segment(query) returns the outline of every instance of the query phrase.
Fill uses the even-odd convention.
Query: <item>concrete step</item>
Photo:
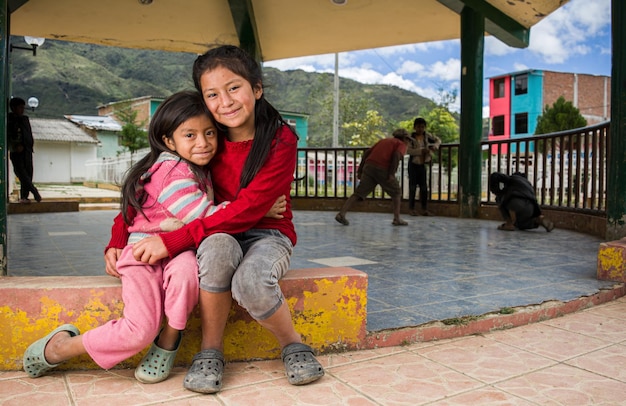
[[[87,276],[83,277],[20,277],[0,278],[0,296],[3,302],[0,314],[0,332],[12,332],[0,335],[0,371],[21,370],[24,351],[31,343],[44,336],[60,325],[68,323],[73,324],[83,333],[122,316],[124,305],[121,299],[121,284],[119,280],[108,276]],[[366,335],[367,274],[349,267],[290,270],[279,283],[291,310],[295,327],[305,342],[321,353],[326,353],[359,349]],[[280,357],[280,347],[273,335],[263,328],[240,307],[234,303],[224,337],[224,353],[228,361],[259,359],[271,359]],[[196,309],[192,314],[186,328],[175,365],[188,367],[193,355],[198,352],[201,339],[200,311]],[[62,365],[59,369],[98,369],[97,365],[87,356],[80,356]],[[141,353],[119,364],[118,368],[134,368],[141,358]]]

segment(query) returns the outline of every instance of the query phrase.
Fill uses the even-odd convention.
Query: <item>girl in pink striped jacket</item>
[[[136,378],[143,383],[155,383],[166,379],[170,373],[188,317],[199,300],[198,265],[194,249],[185,251],[172,258],[166,258],[153,265],[135,260],[132,251],[132,244],[146,237],[177,229],[195,219],[205,217],[222,208],[226,204],[214,205],[213,190],[207,166],[217,150],[217,130],[198,92],[188,91],[174,94],[165,100],[156,111],[149,128],[150,153],[129,170],[122,188],[122,212],[132,214],[125,217],[131,236],[117,264],[117,269],[122,285],[123,317],[81,334],[72,324],[63,325],[29,346],[24,355],[24,369],[32,377],[39,377],[60,363],[85,352],[101,367],[107,369],[138,353],[151,343],[151,347],[135,371]]]

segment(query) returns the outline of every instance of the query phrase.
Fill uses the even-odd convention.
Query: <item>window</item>
[[[503,98],[505,95],[505,82],[504,78],[500,78],[502,79],[495,79],[493,82],[493,97],[496,98]]]
[[[519,75],[515,77],[515,95],[520,95],[529,93],[528,92],[528,76],[529,75],[525,74],[523,75]]]
[[[519,114],[515,114],[515,134],[524,134],[528,133],[528,113],[517,113]]]
[[[501,116],[497,116],[493,117],[492,122],[493,135],[496,136],[501,136],[505,134],[504,116],[502,114]]]

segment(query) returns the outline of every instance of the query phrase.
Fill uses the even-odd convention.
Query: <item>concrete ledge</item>
[[[48,201],[34,202],[29,204],[15,203],[9,203],[7,206],[7,214],[43,213],[64,212],[75,212],[79,211],[79,201]]]
[[[373,348],[404,345],[412,343],[433,341],[486,333],[493,331],[509,329],[563,316],[618,299],[626,295],[626,287],[623,283],[614,285],[611,289],[604,289],[593,295],[581,297],[567,302],[551,301],[512,308],[510,314],[504,314],[495,312],[482,315],[450,320],[435,321],[417,326],[369,333],[363,343],[363,348]]]
[[[84,332],[122,316],[121,285],[119,281],[107,276],[91,277],[0,277],[0,296],[2,300],[0,307],[0,370],[21,370],[23,353],[29,344],[42,337],[61,324],[72,323]],[[292,312],[295,326],[305,342],[321,353],[358,349],[366,334],[367,274],[351,268],[338,267],[295,270],[290,270],[280,283]],[[225,354],[228,361],[256,359],[270,359],[280,357],[280,348],[273,336],[264,329],[236,304],[232,307],[224,338]],[[196,308],[189,321],[176,361],[176,366],[188,366],[193,356],[199,349],[201,337],[199,312]],[[81,356],[62,365],[60,369],[94,369],[99,368],[88,356]],[[118,367],[134,368],[144,353],[118,364]]]
[[[607,280],[621,282],[626,282],[626,238],[618,240],[600,243],[598,254],[597,279],[602,280]]]

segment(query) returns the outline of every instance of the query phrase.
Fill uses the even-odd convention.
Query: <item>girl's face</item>
[[[182,122],[174,132],[172,137],[163,136],[163,140],[166,146],[183,158],[199,166],[203,166],[209,163],[209,162],[215,154],[217,149],[217,131],[215,126],[211,119],[206,115],[199,115]]]
[[[254,110],[256,101],[262,96],[263,91],[260,85],[254,87],[244,78],[223,67],[219,66],[214,69],[206,72],[200,77],[203,99],[216,121],[228,128],[228,136],[231,141],[241,141],[253,138],[255,131],[255,115]]]

